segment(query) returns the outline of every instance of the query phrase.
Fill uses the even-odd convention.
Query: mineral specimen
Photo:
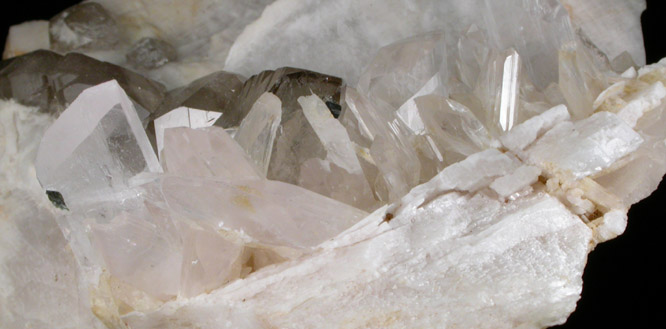
[[[83,2],[56,15],[45,30],[43,21],[13,27],[0,69],[0,276],[0,328],[133,328],[541,328],[563,323],[577,305],[587,256],[596,245],[624,233],[629,207],[651,193],[666,172],[666,60],[645,67],[637,22],[643,1],[551,0],[399,0],[380,6],[368,1],[179,1],[168,4],[158,1],[99,0]]]

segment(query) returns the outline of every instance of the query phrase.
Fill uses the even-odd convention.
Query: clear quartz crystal
[[[375,194],[378,199],[384,202],[391,200],[396,200],[419,182],[420,165],[417,154],[409,139],[409,130],[400,119],[391,113],[386,113],[378,110],[365,98],[354,89],[347,86],[345,93],[345,104],[350,116],[355,118],[350,122],[358,122],[353,126],[345,126],[348,131],[362,128],[366,135],[365,141],[359,140],[360,145],[368,149],[374,163],[380,174],[375,176],[375,180],[371,182]]]
[[[519,93],[521,62],[519,54],[515,50],[511,49],[500,54],[491,55],[485,71],[484,78],[478,86],[479,99],[484,100],[483,105],[487,114],[486,123],[489,129],[499,135],[510,130],[516,124],[520,109],[518,99]]]
[[[269,164],[278,127],[279,127],[282,115],[281,102],[279,98],[271,93],[267,92],[259,97],[247,115],[242,121],[235,134],[234,138],[239,145],[243,148],[255,165],[264,178],[267,173]]]
[[[582,119],[592,114],[594,101],[601,92],[608,87],[605,77],[593,63],[586,53],[581,48],[575,49],[570,44],[559,51],[559,80],[558,84],[563,96],[566,100],[570,111],[574,119]]]
[[[116,81],[111,81],[85,90],[46,132],[39,149],[35,163],[38,178],[44,189],[58,192],[64,197],[65,203],[78,203],[102,197],[107,194],[120,193],[128,187],[132,178],[141,173],[162,171],[131,101]]]
[[[164,140],[165,130],[169,128],[180,127],[199,128],[212,126],[217,119],[222,115],[222,113],[195,109],[186,107],[179,107],[155,119],[152,124],[156,140],[155,144],[157,153],[160,158],[162,157],[161,153],[164,148]]]
[[[457,162],[472,154],[480,151],[489,147],[491,143],[489,132],[483,124],[476,118],[472,112],[463,105],[442,96],[432,95],[418,97],[415,101],[418,110],[425,123],[426,133],[431,136],[438,149],[445,159],[444,162],[450,164]]]

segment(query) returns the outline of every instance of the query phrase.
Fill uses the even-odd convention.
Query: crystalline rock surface
[[[0,328],[544,328],[565,322],[580,297],[586,257],[596,246],[625,232],[628,208],[654,191],[666,171],[666,61],[646,66],[639,20],[645,1],[555,0],[396,0],[379,6],[374,1],[268,0],[137,1],[95,0],[70,7],[48,21],[33,21],[11,27],[0,70]]]

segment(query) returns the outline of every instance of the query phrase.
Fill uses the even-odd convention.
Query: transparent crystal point
[[[265,177],[267,174],[277,130],[280,124],[282,115],[282,104],[279,98],[270,92],[266,92],[259,97],[247,115],[241,122],[234,136],[234,138],[250,157],[261,174]]]
[[[510,130],[517,122],[519,114],[519,94],[521,62],[520,56],[515,50],[511,49],[505,52],[495,54],[490,56],[483,79],[477,87],[477,95],[482,101],[484,108],[487,112],[485,119],[489,129],[499,135]]]
[[[129,186],[131,178],[141,173],[162,171],[134,107],[131,101],[116,81],[111,81],[85,90],[44,134],[37,156],[35,164],[38,179],[46,190],[59,192],[68,205],[96,199],[110,193],[120,193]]]

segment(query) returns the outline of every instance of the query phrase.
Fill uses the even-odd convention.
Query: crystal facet
[[[36,158],[35,165],[39,181],[45,189],[61,193],[70,209],[72,202],[87,202],[111,193],[121,192],[127,187],[134,176],[144,172],[161,172],[161,168],[146,136],[138,116],[131,101],[116,81],[111,81],[85,90],[46,132]]]

